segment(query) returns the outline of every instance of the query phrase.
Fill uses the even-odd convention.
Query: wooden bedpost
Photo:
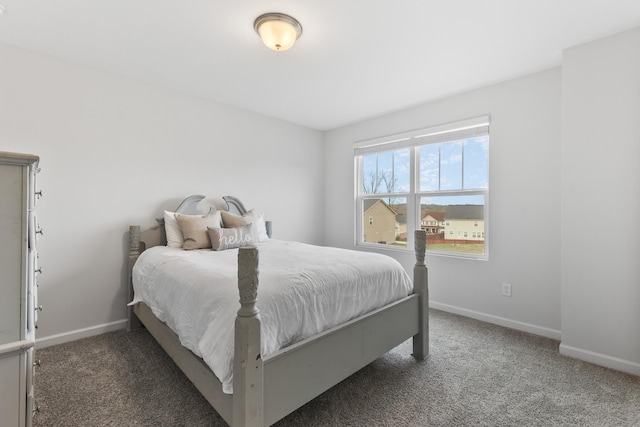
[[[238,283],[241,307],[238,312],[235,324],[235,342],[233,376],[233,427],[244,427],[263,426],[263,364],[261,354],[260,312],[256,306],[259,279],[258,274],[259,255],[257,247],[241,247],[238,254]]]
[[[429,353],[429,316],[428,275],[428,271],[425,263],[426,241],[426,231],[422,230],[415,230],[415,245],[416,263],[414,267],[414,293],[419,294],[419,333],[413,337],[413,355],[418,359],[424,359]]]
[[[128,301],[132,301],[133,299],[132,270],[134,265],[142,251],[140,242],[141,230],[140,226],[129,226],[129,243],[128,266],[127,270],[128,272],[127,284],[128,288]],[[135,329],[141,328],[142,324],[133,311],[133,306],[127,307],[128,322],[127,327],[128,331]]]

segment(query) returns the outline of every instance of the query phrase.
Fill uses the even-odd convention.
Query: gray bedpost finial
[[[415,233],[415,248],[414,248],[416,256],[416,263],[419,265],[425,265],[426,240],[426,230],[416,230]]]
[[[259,312],[255,304],[257,299],[257,294],[259,281],[258,277],[259,273],[259,256],[257,247],[240,247],[238,254],[238,283],[241,307],[237,315],[245,317],[252,316]]]
[[[128,296],[130,302],[134,299],[134,294],[132,276],[133,267],[141,253],[141,229],[139,225],[133,225],[129,227],[129,245],[128,266],[127,270],[128,274]],[[126,329],[131,330],[140,328],[142,325],[140,321],[133,311],[133,307],[127,307],[127,316],[128,320]]]
[[[129,255],[131,256],[135,256],[140,254],[140,236],[141,230],[139,225],[129,226],[129,250],[130,248]]]

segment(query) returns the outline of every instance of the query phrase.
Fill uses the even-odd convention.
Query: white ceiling
[[[640,26],[640,0],[235,0],[0,0],[4,10],[0,17],[0,42],[24,48],[271,116],[320,130],[327,130],[475,88],[560,65],[562,49]],[[287,52],[269,51],[253,31],[253,20],[265,11],[291,14],[301,22],[303,33],[295,46]]]

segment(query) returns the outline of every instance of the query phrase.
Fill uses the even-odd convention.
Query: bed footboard
[[[413,356],[420,361],[429,355],[428,293],[428,272],[425,264],[426,232],[418,229],[415,233],[415,246],[416,262],[414,269],[413,294],[404,300],[389,305],[303,342],[294,345],[264,360],[260,352],[260,314],[256,306],[259,278],[258,248],[252,247],[240,248],[238,255],[238,283],[241,305],[235,324],[235,342],[233,392],[233,427],[261,426],[270,425],[305,403],[360,369],[409,337],[413,337]],[[347,357],[351,364],[339,359],[332,360],[327,355],[335,353],[337,348],[353,351],[353,357]],[[282,401],[270,395],[266,405],[265,389],[287,397]],[[385,331],[385,325],[396,326]],[[271,382],[264,385],[265,378],[269,378]],[[303,367],[302,371],[296,371],[296,367]],[[359,343],[352,349],[352,343]]]

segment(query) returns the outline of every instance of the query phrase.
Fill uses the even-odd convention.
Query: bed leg
[[[263,364],[261,356],[260,319],[259,311],[256,306],[258,285],[258,249],[254,247],[244,247],[239,249],[238,260],[238,283],[241,307],[238,312],[235,324],[235,346],[233,376],[233,427],[263,427]]]
[[[132,273],[133,267],[141,252],[140,238],[141,234],[141,229],[138,225],[129,227],[129,246],[128,265],[127,269],[128,273],[127,281],[128,291],[128,301],[133,301],[133,294]],[[127,329],[129,331],[141,328],[142,324],[134,312],[132,306],[128,306],[127,311],[128,318]]]
[[[418,359],[424,359],[429,353],[429,317],[428,272],[425,262],[426,242],[426,231],[422,230],[415,230],[415,245],[416,263],[414,267],[414,293],[419,295],[419,333],[413,337],[413,356]]]

